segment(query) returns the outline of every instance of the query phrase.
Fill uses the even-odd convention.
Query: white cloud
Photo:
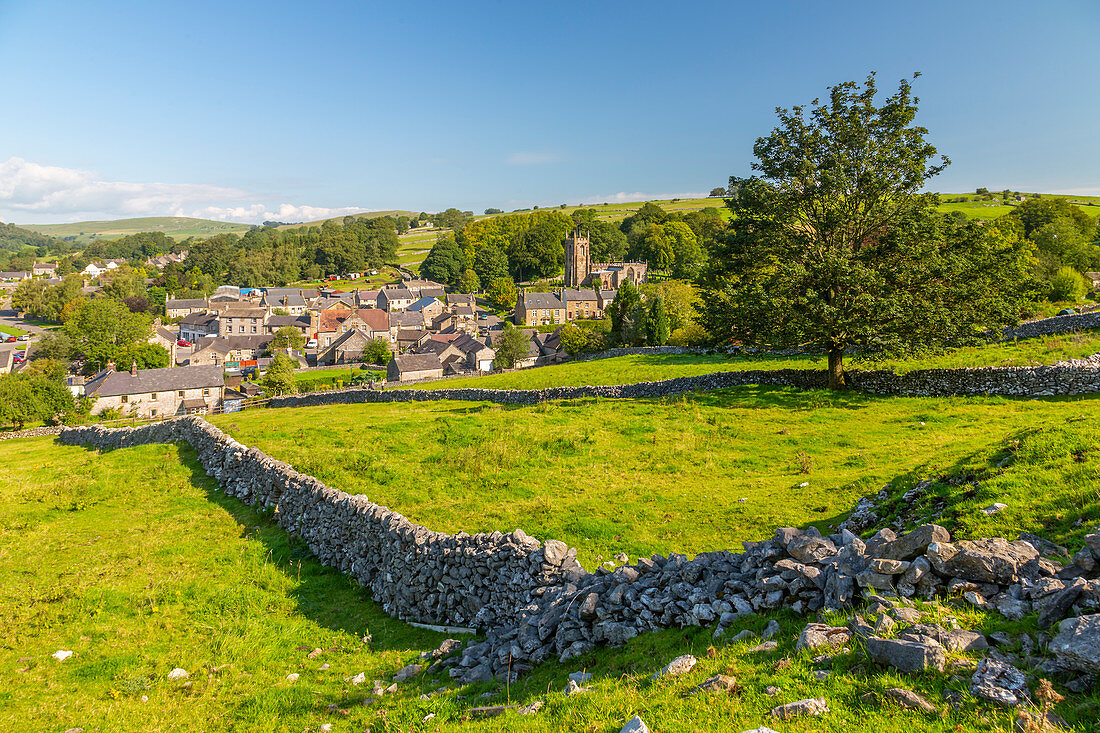
[[[513,165],[536,165],[552,163],[558,161],[558,156],[551,153],[522,151],[510,154],[506,159],[508,164]]]
[[[0,220],[33,223],[154,216],[187,216],[257,224],[263,220],[296,221],[312,220],[368,211],[359,207],[324,207],[302,206],[285,203],[258,202],[256,194],[240,189],[210,184],[105,181],[94,171],[43,165],[13,157],[0,164]]]
[[[623,203],[656,200],[666,200],[674,198],[684,199],[689,198],[703,198],[707,196],[706,192],[657,193],[629,192],[619,192],[614,194],[588,197],[580,202],[584,204],[617,203]]]

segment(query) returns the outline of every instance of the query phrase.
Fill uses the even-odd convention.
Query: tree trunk
[[[828,354],[828,383],[829,389],[836,390],[842,390],[846,388],[846,384],[843,367],[843,360],[844,352],[843,348],[838,348],[834,347],[829,349]]]

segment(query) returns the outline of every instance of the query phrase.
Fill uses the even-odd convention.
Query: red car
[[[177,346],[182,347],[189,347],[193,344],[191,342],[181,338],[177,342]]]
[[[18,340],[16,336],[10,336],[4,341],[9,342],[17,342]]]

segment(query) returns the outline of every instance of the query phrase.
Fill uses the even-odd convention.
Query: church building
[[[646,282],[648,263],[640,262],[592,263],[589,238],[580,234],[579,230],[575,230],[565,241],[565,288],[579,288],[585,286],[606,290],[617,290],[622,282],[629,281],[636,285]]]

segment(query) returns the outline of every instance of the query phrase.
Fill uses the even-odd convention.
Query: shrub
[[[1074,301],[1080,299],[1089,290],[1083,275],[1072,267],[1065,266],[1059,269],[1051,281],[1051,300],[1056,301]]]

